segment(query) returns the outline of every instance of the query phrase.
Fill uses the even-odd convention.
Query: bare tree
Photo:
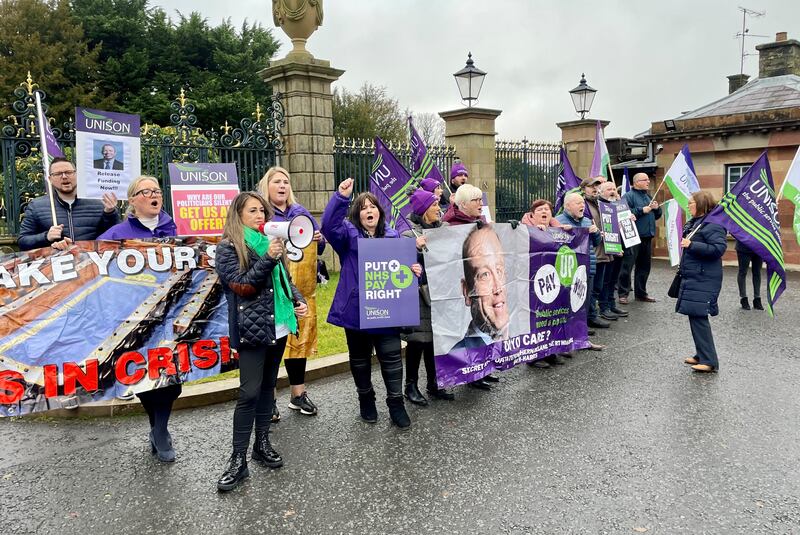
[[[426,112],[414,113],[412,115],[414,126],[428,147],[433,146],[440,146],[445,144],[445,122],[438,114]]]

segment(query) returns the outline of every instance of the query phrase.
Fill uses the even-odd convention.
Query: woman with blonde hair
[[[112,227],[97,238],[101,240],[141,239],[170,237],[176,235],[176,226],[173,220],[163,209],[163,196],[157,179],[151,176],[139,176],[131,182],[128,188],[128,203],[127,218],[122,222]],[[151,430],[149,436],[151,451],[161,462],[174,462],[176,457],[170,434],[167,427],[174,401],[181,395],[182,385],[177,383],[136,394],[148,415]]]
[[[312,220],[314,228],[313,244],[305,249],[302,260],[288,262],[289,274],[308,304],[309,312],[299,323],[299,336],[290,335],[284,355],[284,365],[286,369],[291,389],[288,407],[305,415],[317,415],[317,407],[310,399],[305,387],[305,371],[308,358],[316,356],[317,352],[316,284],[317,258],[324,251],[325,241],[320,233],[318,223],[306,208],[297,202],[293,193],[289,172],[281,167],[271,167],[258,184],[258,191],[269,203],[273,211],[272,221],[288,221],[299,215],[305,215]],[[273,404],[272,422],[279,421],[280,417],[277,404]]]
[[[285,248],[281,240],[268,237],[258,230],[271,216],[271,207],[259,194],[244,191],[236,197],[230,206],[221,240],[216,251],[215,263],[227,300],[230,343],[238,352],[240,375],[239,395],[234,414],[233,437],[233,451],[226,468],[217,483],[218,491],[231,491],[249,476],[246,456],[254,423],[256,435],[252,458],[270,468],[280,468],[284,461],[269,441],[270,414],[279,366],[289,334],[298,335],[298,319],[306,315],[308,308],[301,294],[292,283],[282,260]]]

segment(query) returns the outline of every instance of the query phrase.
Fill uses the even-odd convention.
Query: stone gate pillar
[[[555,124],[562,130],[562,142],[564,143],[567,154],[574,171],[578,177],[587,178],[590,169],[594,151],[595,132],[597,119],[582,119]],[[604,129],[611,122],[606,120],[600,120],[601,127]]]
[[[495,168],[495,139],[496,135],[495,120],[501,114],[500,110],[471,107],[451,111],[439,112],[440,117],[445,120],[445,132],[446,144],[454,147],[458,156],[468,169],[470,174],[468,182],[478,187],[483,191],[487,193],[490,211],[494,221],[496,204],[495,199],[496,183]],[[443,170],[446,180],[449,180],[449,169]]]
[[[328,61],[309,58],[304,61],[295,61],[289,58],[275,61],[260,73],[265,82],[281,95],[286,116],[286,123],[283,134],[284,152],[280,163],[291,173],[293,191],[300,202],[316,216],[320,215],[336,186],[334,182],[332,96],[331,86],[345,71],[331,67]]]

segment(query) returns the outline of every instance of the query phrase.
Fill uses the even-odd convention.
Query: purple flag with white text
[[[377,198],[386,215],[386,221],[400,233],[411,228],[408,220],[411,210],[409,192],[419,186],[417,182],[391,152],[381,139],[375,137],[375,157],[370,176],[370,184],[369,189]]]
[[[767,267],[767,281],[768,311],[772,316],[774,304],[786,288],[786,277],[774,183],[766,151],[765,150],[747,172],[722,199],[717,207],[710,212],[704,222],[721,224],[738,240],[763,259]]]

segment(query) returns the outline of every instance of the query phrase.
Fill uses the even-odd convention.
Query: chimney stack
[[[729,94],[734,92],[743,86],[747,83],[750,76],[746,74],[735,74],[727,77],[729,82]]]
[[[788,39],[787,32],[777,32],[775,42],[757,45],[756,48],[759,52],[759,78],[766,78],[791,74],[800,76],[800,42],[794,39]]]

